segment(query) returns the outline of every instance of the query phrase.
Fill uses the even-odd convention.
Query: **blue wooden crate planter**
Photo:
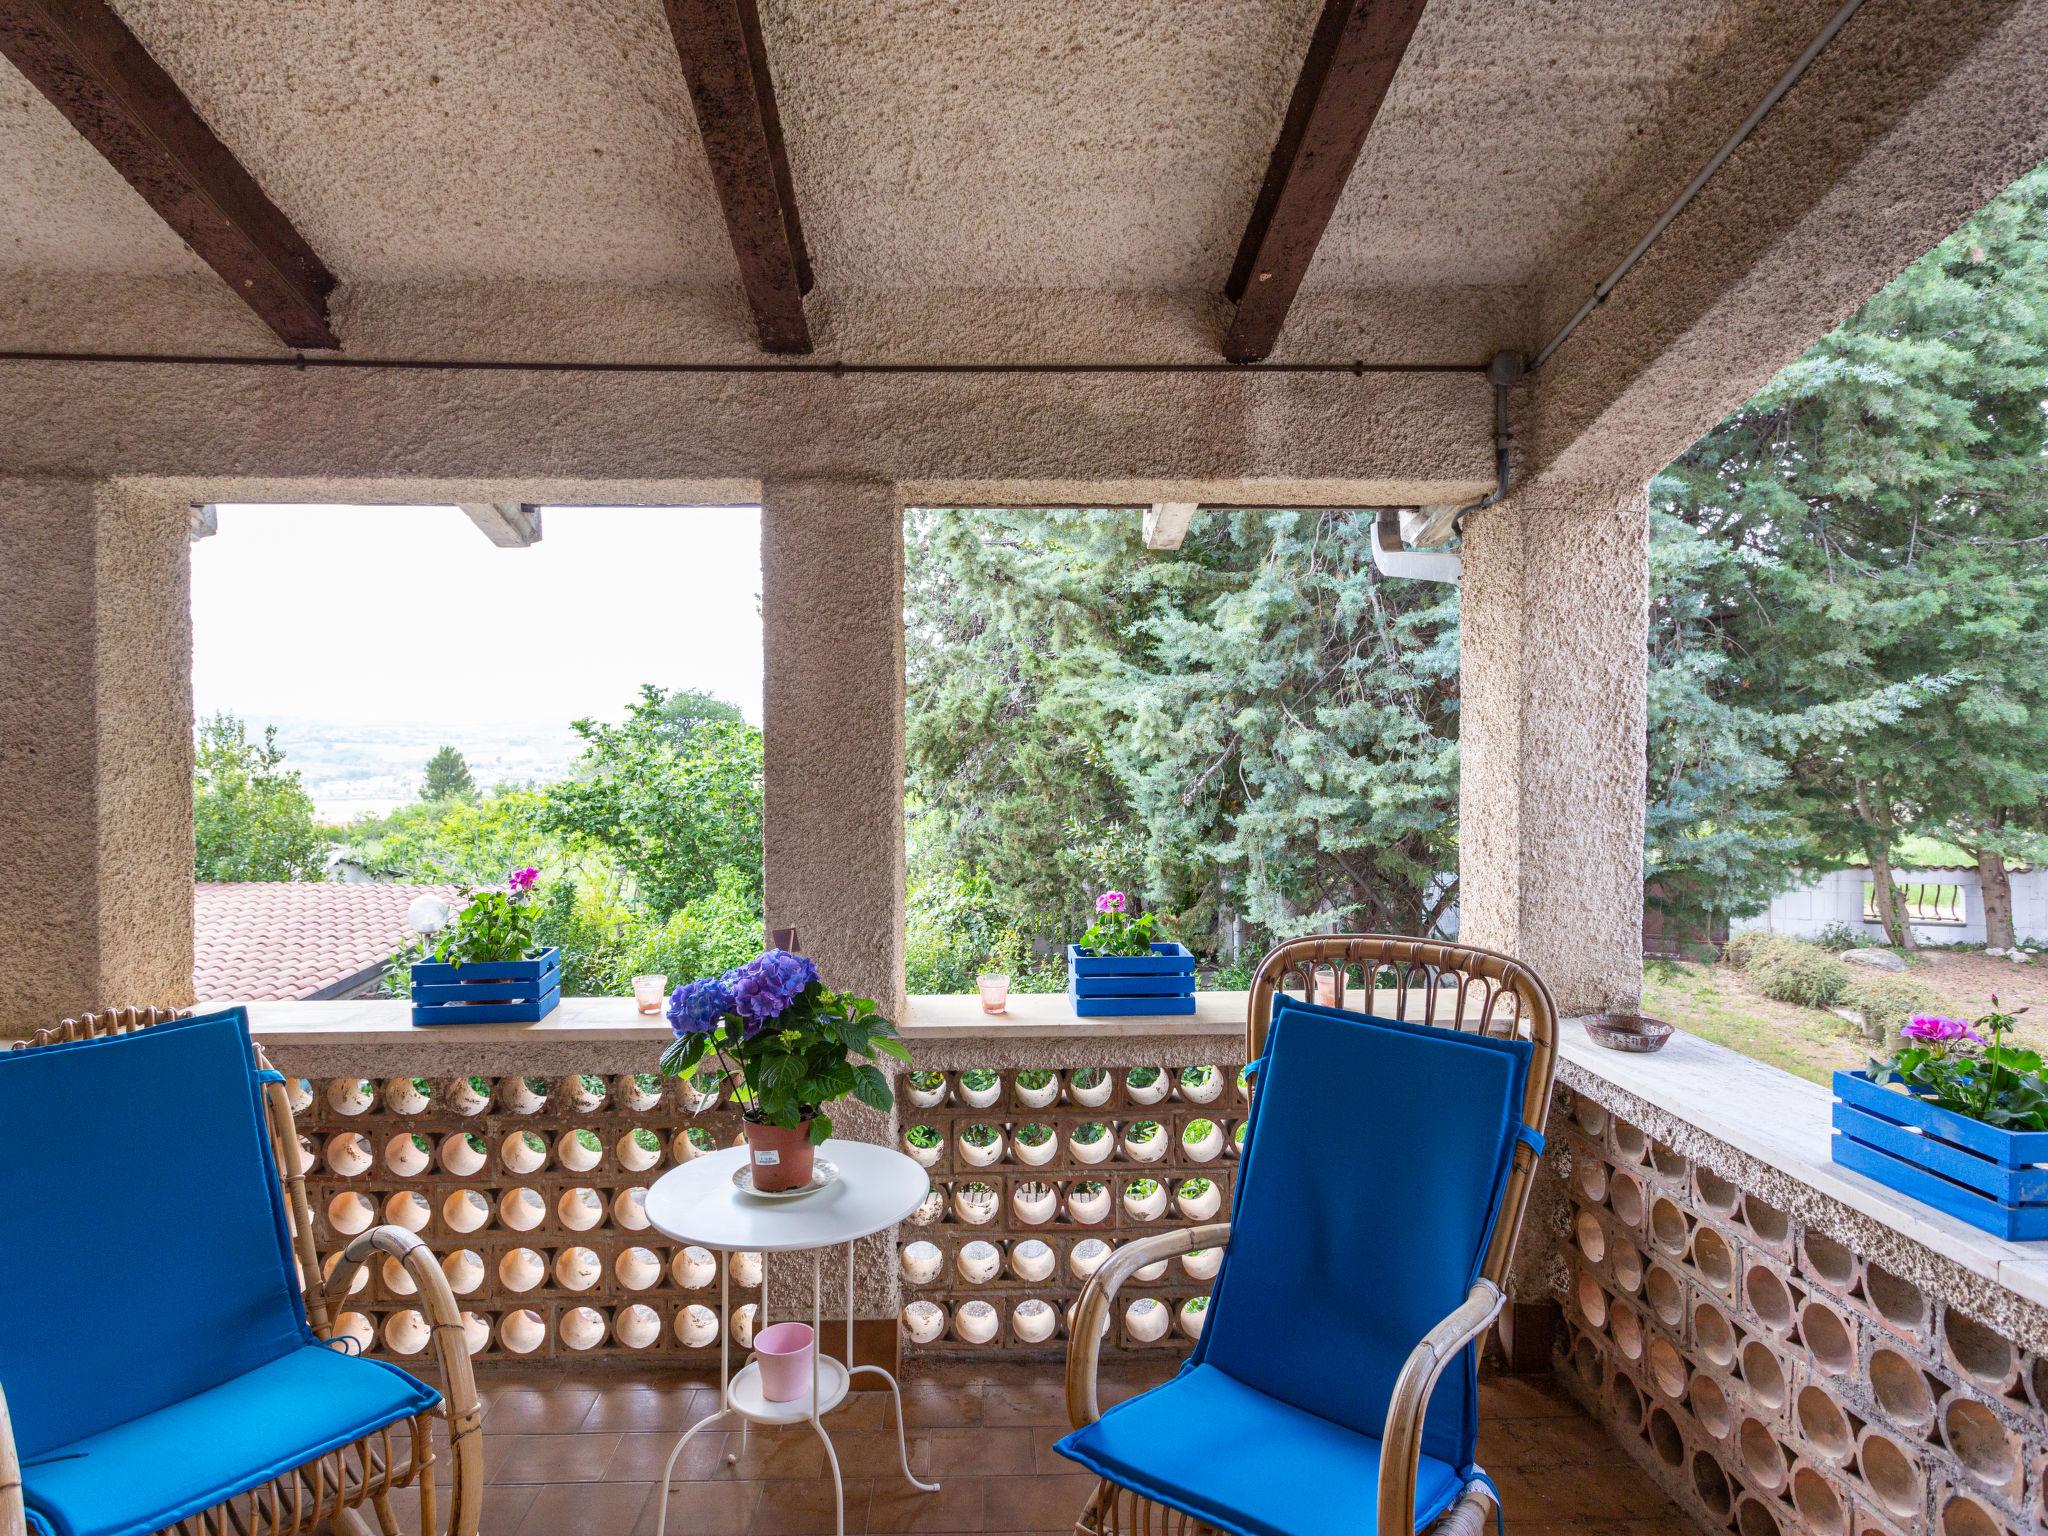
[[[1178,943],[1153,943],[1149,955],[1128,957],[1099,956],[1070,944],[1068,954],[1070,1003],[1077,1017],[1117,1017],[1188,1014],[1195,1012],[1195,966],[1193,953]]]
[[[414,964],[411,969],[413,999],[412,1022],[415,1026],[538,1021],[559,1004],[561,992],[561,953],[553,945],[526,960],[455,965],[429,961]]]
[[[1974,1226],[2010,1240],[2048,1239],[2048,1166],[2048,1132],[2015,1132],[1989,1126],[1912,1095],[1874,1084],[1865,1071],[1837,1071],[1833,1078],[1833,1161]]]

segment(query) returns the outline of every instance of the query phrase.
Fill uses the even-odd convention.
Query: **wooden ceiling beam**
[[[755,0],[664,0],[666,10],[762,348],[770,353],[805,354],[813,350],[802,302],[813,283]]]
[[[1225,288],[1226,296],[1239,306],[1223,346],[1226,358],[1235,362],[1259,361],[1271,352],[1420,19],[1426,0],[1326,0],[1286,113],[1282,128]]]
[[[1164,503],[1150,505],[1143,515],[1143,543],[1149,551],[1172,551],[1180,548],[1199,508],[1197,503]]]
[[[340,345],[329,323],[326,300],[336,282],[331,272],[104,0],[0,0],[0,52],[52,103],[199,257],[290,347],[327,349]]]

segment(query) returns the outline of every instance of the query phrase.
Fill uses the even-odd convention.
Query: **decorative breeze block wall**
[[[1161,1230],[1228,1218],[1248,1097],[1240,1073],[1242,1044],[1218,1039],[1219,1059],[1199,1063],[917,1070],[896,1079],[901,1145],[929,1169],[933,1192],[899,1231],[898,1255],[906,1300],[901,1319],[907,1354],[995,1353],[1061,1355],[1073,1307],[1089,1275],[1124,1241]],[[1122,1291],[1106,1349],[1187,1350],[1198,1335],[1222,1250],[1213,1248],[1142,1269]],[[1146,1055],[1142,1039],[1123,1043],[1133,1057]]]
[[[761,1255],[719,1255],[667,1241],[647,1226],[644,1191],[667,1168],[741,1139],[738,1115],[685,1083],[632,1073],[610,1077],[288,1078],[319,1252],[329,1270],[348,1238],[382,1221],[417,1231],[432,1247],[461,1305],[471,1354],[480,1359],[622,1356],[712,1360],[727,1327],[737,1350],[749,1347],[761,1300]],[[409,1279],[395,1260],[367,1265],[340,1322],[363,1350],[396,1358],[420,1355],[430,1340]],[[731,1265],[733,1317],[720,1316],[719,1263]]]
[[[2048,1522],[2048,1360],[1849,1246],[1643,1132],[1590,1097],[1563,1092],[1551,1128],[1565,1150],[1570,1209],[1565,1380],[1696,1519],[1741,1536],[2023,1536]]]

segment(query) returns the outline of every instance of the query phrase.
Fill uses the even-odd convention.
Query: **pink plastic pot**
[[[754,1353],[760,1368],[762,1395],[767,1401],[779,1403],[797,1401],[808,1396],[812,1383],[812,1362],[816,1338],[810,1325],[792,1321],[772,1324],[755,1335]]]

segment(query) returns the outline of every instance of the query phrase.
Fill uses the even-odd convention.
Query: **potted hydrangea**
[[[416,899],[408,909],[408,922],[432,956],[415,960],[410,967],[413,1025],[538,1021],[560,1004],[562,960],[558,946],[538,947],[535,941],[537,869],[528,865],[512,872],[502,888],[469,892],[459,912],[431,893]]]
[[[1153,940],[1156,914],[1134,915],[1126,892],[1108,889],[1095,900],[1097,918],[1077,943],[1068,947],[1069,992],[1071,1007],[1081,1017],[1192,1014],[1195,1007],[1194,956],[1183,944]]]
[[[690,1075],[708,1054],[717,1060],[716,1079],[729,1087],[740,1108],[755,1188],[768,1192],[800,1188],[812,1180],[815,1147],[830,1136],[833,1124],[823,1107],[849,1094],[882,1113],[894,1107],[891,1083],[872,1062],[878,1052],[908,1062],[908,1054],[871,1000],[834,993],[822,984],[815,964],[802,956],[775,948],[721,976],[704,978],[676,988],[666,1012],[676,1037],[660,1061],[666,1076]]]

